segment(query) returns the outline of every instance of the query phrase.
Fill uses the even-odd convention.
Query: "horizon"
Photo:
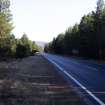
[[[80,22],[81,18],[85,15],[86,15],[92,11],[96,10],[95,9],[97,0],[86,0],[88,1],[80,0],[79,1],[73,0],[61,0],[63,1],[57,0],[50,0],[52,1],[46,0],[44,1],[40,0],[38,1],[34,0],[26,1],[25,3],[25,0],[19,1],[21,0],[11,0],[11,12],[13,15],[13,22],[15,27],[13,31],[13,34],[18,38],[20,38],[24,32],[25,32],[30,39],[36,41],[49,42],[55,37],[59,34],[65,32],[65,30],[69,27],[74,25],[75,24]]]

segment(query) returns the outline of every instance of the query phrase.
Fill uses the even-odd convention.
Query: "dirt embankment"
[[[1,62],[0,65],[0,105],[84,105],[83,103],[76,93],[75,93],[73,88],[67,84],[67,82],[59,75],[55,69],[55,67],[47,61],[41,56],[39,56],[41,55],[27,58],[20,60],[9,62]]]

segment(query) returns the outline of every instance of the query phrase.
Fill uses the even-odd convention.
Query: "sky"
[[[34,41],[41,41],[48,42],[50,41],[59,34],[66,31],[65,30],[70,26],[72,26],[76,23],[79,23],[82,16],[87,14],[96,8],[96,4],[97,0],[11,0],[11,12],[13,15],[13,23],[15,28],[14,28],[13,32],[17,38],[19,38],[24,34],[22,33],[26,33],[29,38]]]

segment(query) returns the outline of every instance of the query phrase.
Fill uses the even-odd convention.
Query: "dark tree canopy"
[[[59,34],[52,42],[45,46],[45,51],[48,52],[56,53],[61,54],[72,55],[88,57],[93,58],[105,59],[105,8],[104,1],[102,0],[98,0],[97,5],[97,7],[95,13],[93,10],[92,12],[88,14],[83,16],[79,24],[76,24],[72,27],[70,27],[66,30],[64,36],[60,38]]]
[[[15,35],[12,34],[13,25],[12,20],[12,16],[10,10],[10,0],[0,0],[0,58],[3,57],[16,57],[14,56],[19,57],[25,57],[31,55],[32,50],[40,50],[37,48],[39,48],[36,44],[36,43],[30,40],[29,39],[26,34],[22,34],[24,35],[19,39],[17,39],[16,40]]]

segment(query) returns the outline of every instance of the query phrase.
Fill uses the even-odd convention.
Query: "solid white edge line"
[[[70,78],[78,85],[85,91],[87,92],[85,93],[88,93],[95,101],[96,99],[96,103],[97,102],[101,105],[105,105],[105,103],[103,102],[90,91],[78,81],[66,71],[60,66],[52,60],[48,58],[44,55],[45,58],[49,60],[47,61],[49,61],[54,64],[58,69],[59,67],[59,70],[63,72],[65,74]]]

